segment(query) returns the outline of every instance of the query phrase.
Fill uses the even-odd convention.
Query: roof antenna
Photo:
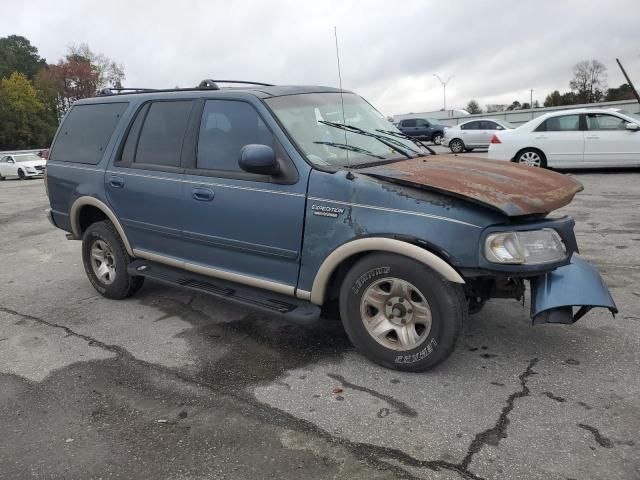
[[[346,119],[345,115],[343,93],[342,88],[342,84],[340,63],[338,43],[337,28],[338,27],[334,26],[334,32],[336,52],[337,64],[338,69],[339,83],[341,103],[342,114],[343,120],[343,124],[346,125]],[[350,168],[349,155],[349,151],[345,150],[346,156],[347,168]],[[348,145],[347,132],[348,131],[344,130],[345,144]],[[350,171],[346,174],[348,179],[353,179],[353,175]]]

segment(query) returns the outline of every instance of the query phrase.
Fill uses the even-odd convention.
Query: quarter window
[[[137,144],[134,163],[152,165],[175,167],[179,167],[183,141],[192,107],[192,101],[165,101],[153,102],[148,108]],[[129,136],[135,137],[135,121]],[[144,108],[138,115],[145,112]],[[126,143],[123,155],[127,149]]]
[[[250,104],[241,101],[221,100],[208,100],[205,104],[200,126],[197,154],[197,168],[202,169],[241,172],[238,162],[242,147],[251,144],[262,144],[274,147],[274,137],[257,112]]]
[[[587,125],[589,130],[625,130],[627,121],[619,117],[613,115],[603,114],[587,114]]]

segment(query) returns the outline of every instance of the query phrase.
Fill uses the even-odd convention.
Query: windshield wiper
[[[380,159],[385,159],[385,157],[375,154],[368,150],[355,146],[343,143],[330,142],[322,141],[315,141],[312,143],[317,144],[330,146],[346,150],[351,151],[355,153],[359,153],[364,154]]]
[[[376,131],[384,134],[389,135],[408,140],[428,150],[431,154],[436,155],[437,153],[423,142],[415,137],[412,137],[401,132],[396,132],[388,130],[380,129],[376,129]]]
[[[413,156],[398,145],[399,144],[418,155],[420,153],[407,147],[400,142],[383,135],[373,133],[354,126],[323,120],[319,120],[318,122],[326,125],[345,130],[349,132],[355,133],[377,139],[379,141],[398,153],[410,159],[414,158]]]

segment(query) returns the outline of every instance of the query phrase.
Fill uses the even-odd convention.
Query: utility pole
[[[456,75],[452,75],[445,81],[443,81],[441,77],[436,74],[432,75],[437,78],[440,82],[442,84],[443,90],[443,110],[447,111],[446,110],[446,87],[447,83]]]
[[[617,62],[632,91],[638,102],[640,103],[640,96],[634,86],[618,58],[616,58],[616,62]]]

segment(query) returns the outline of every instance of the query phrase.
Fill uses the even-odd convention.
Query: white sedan
[[[471,151],[475,148],[487,148],[490,144],[491,139],[495,133],[515,128],[515,127],[506,121],[493,119],[474,119],[452,127],[446,127],[442,141],[442,146],[448,146],[453,153],[460,153],[464,151]]]
[[[487,158],[511,161],[537,167],[574,168],[591,168],[640,166],[640,116],[614,110],[594,108],[567,110],[545,114],[526,123],[515,129],[497,133],[492,137]]]
[[[8,177],[16,177],[23,179],[34,177],[43,176],[47,161],[35,154],[11,154],[0,158],[0,180],[3,180]]]

